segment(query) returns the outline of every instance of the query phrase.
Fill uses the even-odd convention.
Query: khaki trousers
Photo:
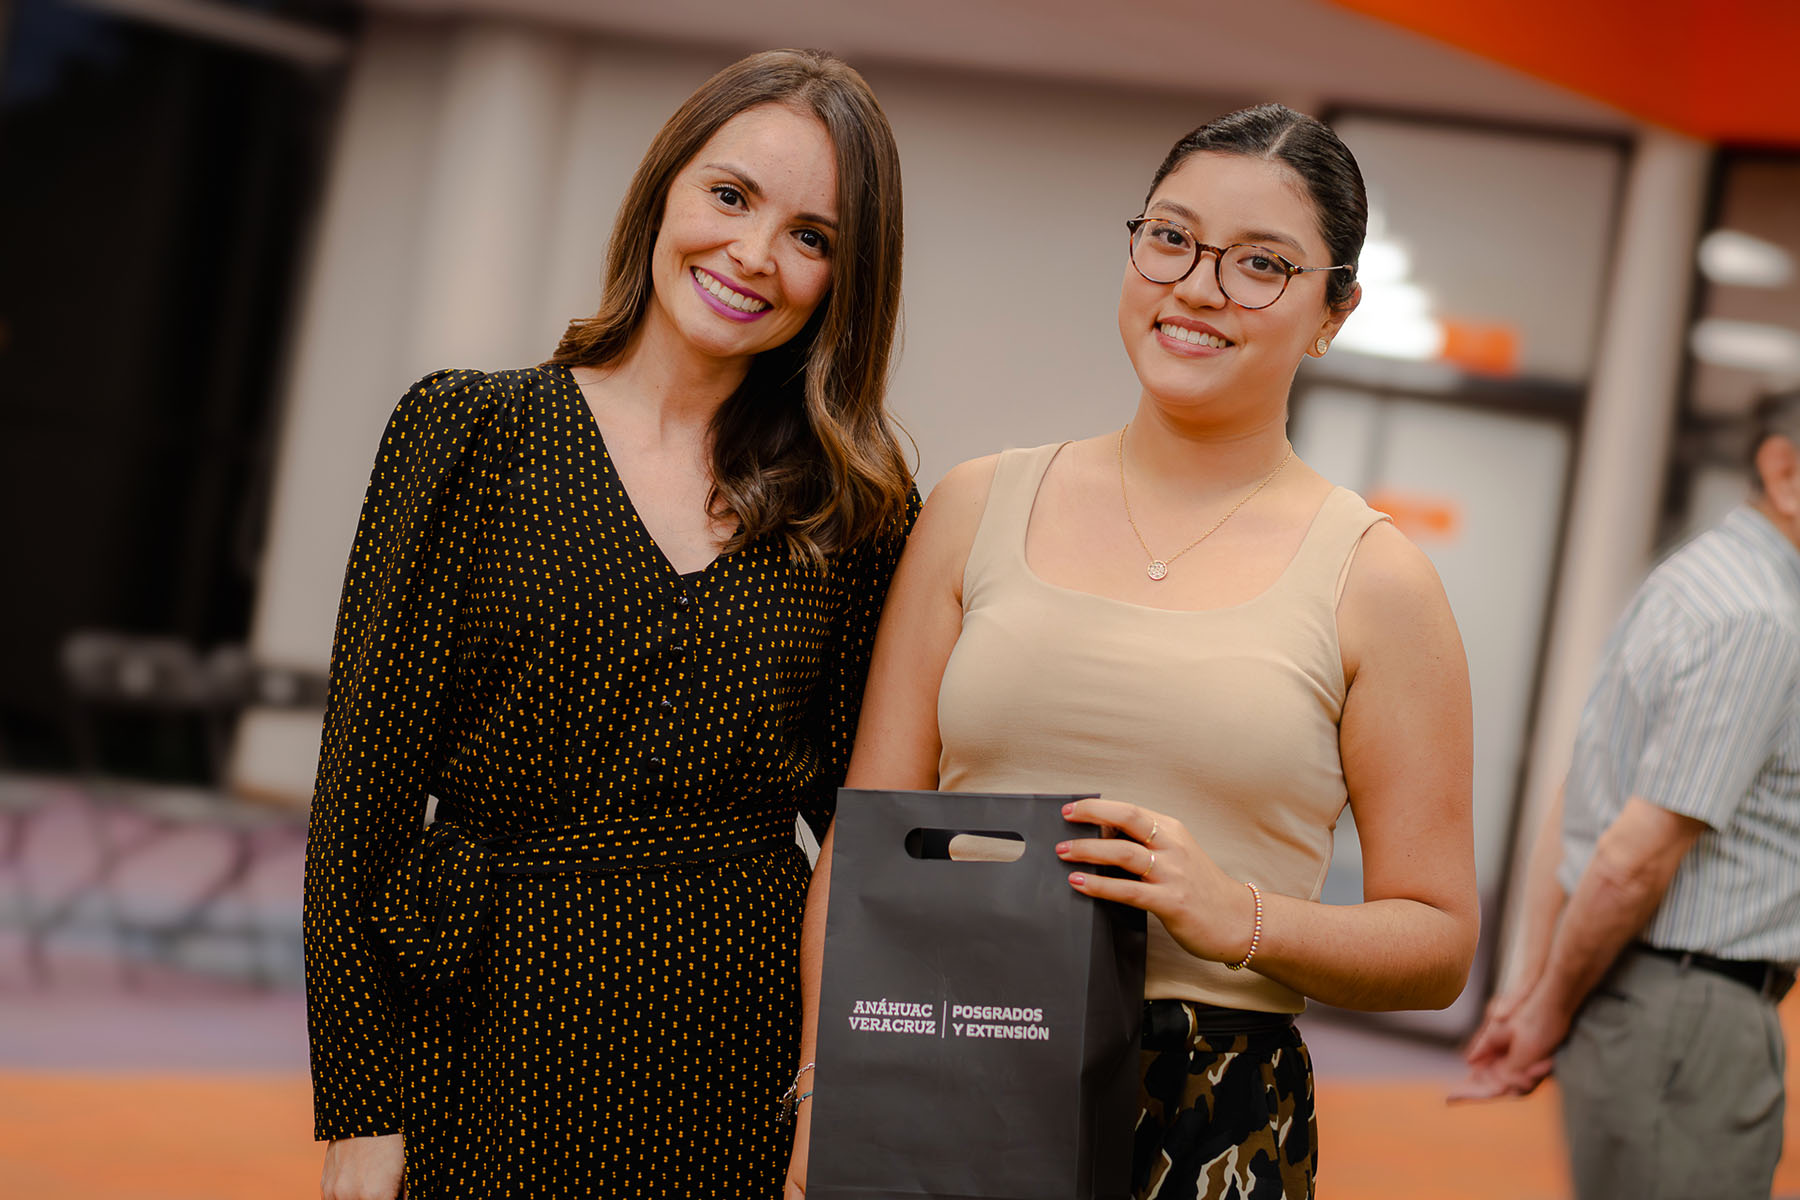
[[[1627,949],[1581,1010],[1568,1039],[1556,1057],[1555,1076],[1562,1094],[1565,1130],[1577,1200],[1768,1200],[1783,1142],[1785,1048],[1774,1004],[1745,985],[1708,971]]]

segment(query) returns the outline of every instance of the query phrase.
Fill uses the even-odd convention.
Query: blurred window
[[[264,479],[295,286],[349,47],[347,5],[294,1],[173,5],[142,0],[16,0],[0,10],[0,270],[0,511],[6,514],[5,586],[0,596],[0,765],[57,766],[72,760],[55,652],[71,629],[93,627],[175,637],[203,647],[242,640],[247,631],[264,505]],[[161,738],[139,750],[142,764],[166,774],[206,775],[205,757]]]
[[[1663,514],[1662,541],[1666,548],[1711,525],[1744,498],[1748,481],[1749,416],[1757,400],[1767,392],[1800,387],[1800,152],[1725,151],[1719,158],[1713,206],[1692,267],[1698,276],[1696,315],[1686,343],[1687,371]]]
[[[1349,112],[1334,118],[1333,126],[1359,160],[1370,196],[1369,233],[1359,272],[1365,297],[1338,340],[1340,349],[1385,360],[1446,367],[1469,375],[1583,387],[1591,370],[1616,220],[1623,161],[1621,144],[1603,139]]]

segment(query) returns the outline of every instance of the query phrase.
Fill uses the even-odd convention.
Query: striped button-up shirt
[[[1758,511],[1745,506],[1674,553],[1650,574],[1612,636],[1582,717],[1566,790],[1560,883],[1571,892],[1590,860],[1597,840],[1633,795],[1709,826],[1684,857],[1642,938],[1652,945],[1737,959],[1800,963],[1800,551]]]

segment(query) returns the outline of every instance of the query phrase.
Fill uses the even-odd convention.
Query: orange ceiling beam
[[[1800,1],[1780,0],[1332,0],[1339,6],[1417,32],[1610,104],[1640,118],[1705,140],[1800,148]]]

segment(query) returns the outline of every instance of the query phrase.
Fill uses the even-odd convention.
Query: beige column
[[[552,349],[540,320],[544,271],[551,253],[547,228],[564,170],[564,129],[572,96],[577,36],[505,25],[479,23],[458,30],[452,37],[436,147],[420,219],[420,258],[409,350],[410,367],[419,373],[447,365],[500,369],[540,362]]]

